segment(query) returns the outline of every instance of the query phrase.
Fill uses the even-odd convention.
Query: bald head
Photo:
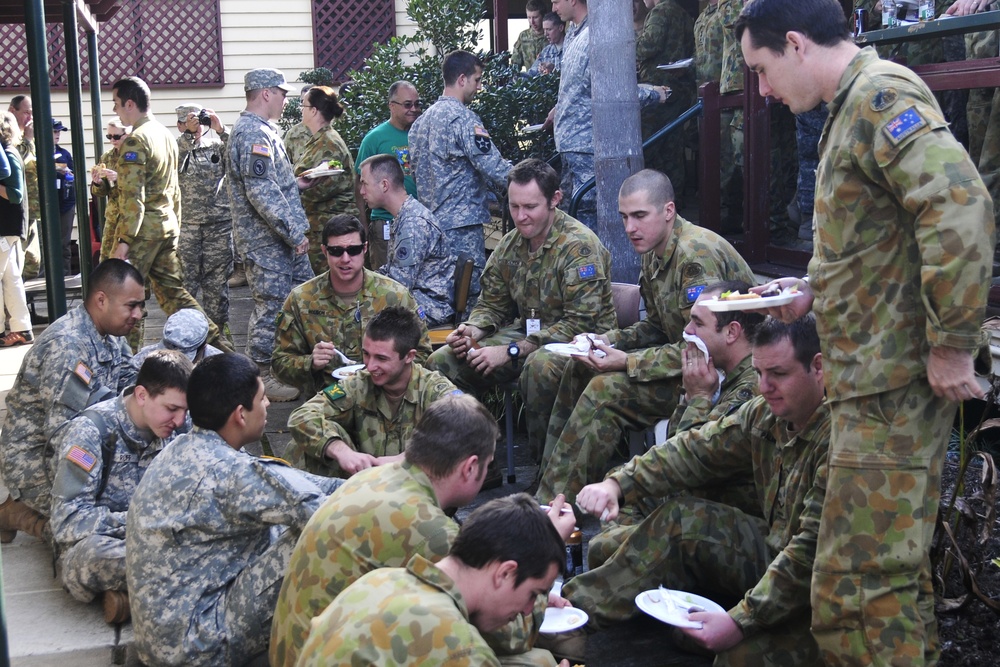
[[[674,200],[674,190],[672,184],[666,175],[658,171],[650,169],[644,169],[629,177],[622,183],[619,194],[619,198],[625,198],[640,192],[645,193],[647,201],[659,208]]]

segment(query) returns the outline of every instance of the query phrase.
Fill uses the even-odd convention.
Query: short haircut
[[[519,185],[526,185],[534,181],[538,186],[548,202],[550,203],[558,190],[560,185],[560,179],[558,173],[547,163],[536,158],[527,158],[516,165],[508,172],[507,179],[508,188],[513,182]]]
[[[419,319],[415,313],[402,306],[390,306],[377,313],[369,322],[365,330],[364,336],[374,341],[392,341],[394,350],[402,357],[419,346],[422,331]]]
[[[526,7],[525,6],[526,11],[532,11],[537,12],[544,13],[548,7],[542,0],[527,0]]]
[[[555,527],[533,498],[524,492],[489,501],[472,512],[461,527],[449,553],[467,566],[477,569],[483,569],[491,563],[511,560],[517,562],[516,587],[530,578],[540,578],[546,575],[554,563],[560,571],[565,561],[565,545]]]
[[[11,100],[10,105],[16,110],[20,110],[21,105],[25,99],[26,99],[30,96],[24,94],[15,95]]]
[[[422,469],[431,479],[441,479],[453,472],[458,465],[472,455],[479,456],[479,469],[480,475],[495,451],[499,430],[492,414],[472,395],[459,393],[446,395],[430,405],[416,425],[404,451],[405,461]]]
[[[481,59],[475,55],[467,51],[461,50],[454,50],[446,55],[443,61],[442,68],[442,73],[445,86],[453,86],[461,75],[469,77],[475,76],[477,72],[483,69],[483,64]]]
[[[726,325],[734,321],[740,324],[747,339],[751,341],[757,328],[764,320],[766,316],[757,312],[751,311],[735,310],[737,311],[717,312],[713,313],[717,320],[716,331],[720,331]],[[724,292],[739,292],[746,293],[752,285],[743,280],[729,280],[710,284],[705,287],[702,294],[720,294]]]
[[[400,190],[404,188],[404,173],[397,159],[394,155],[384,154],[377,154],[365,159],[358,168],[362,169],[366,166],[368,167],[372,176],[377,180],[387,180],[394,190]]]
[[[769,316],[757,327],[752,340],[753,348],[773,345],[785,339],[790,340],[793,345],[796,359],[808,370],[817,354],[821,352],[820,343],[816,327],[816,320],[814,314],[810,313],[790,323],[785,323]]]
[[[88,278],[88,299],[98,291],[108,293],[122,287],[129,278],[141,285],[144,283],[144,278],[132,264],[116,258],[109,258],[98,264],[91,272]]]
[[[149,354],[143,362],[135,382],[136,386],[143,386],[151,396],[157,396],[169,389],[175,389],[183,393],[187,392],[189,380],[194,366],[190,359],[184,354],[176,350],[160,349]]]
[[[0,144],[4,148],[10,148],[17,142],[17,138],[20,133],[19,126],[15,117],[10,111],[0,112]]]
[[[195,367],[188,382],[187,397],[190,414],[193,424],[201,428],[216,431],[224,427],[232,413],[240,406],[251,412],[255,406],[254,401],[260,386],[259,382],[260,372],[256,363],[246,356],[236,353],[226,353],[207,357]]]
[[[669,202],[674,201],[675,194],[673,186],[669,178],[661,172],[651,169],[644,169],[625,179],[620,188],[619,197],[625,197],[630,196],[638,192],[645,192],[649,202],[661,208]]]
[[[141,112],[147,112],[149,108],[151,95],[149,87],[141,78],[133,76],[127,76],[116,81],[112,86],[112,90],[116,92],[117,96],[122,103],[132,100]]]
[[[411,89],[415,91],[417,90],[416,86],[411,82],[404,80],[399,80],[390,85],[387,95],[387,100],[392,101],[396,94],[402,89]]]
[[[306,99],[323,117],[328,122],[341,116],[344,112],[344,107],[340,104],[339,99],[335,91],[331,88],[327,86],[312,86],[306,94]]]
[[[356,216],[349,214],[338,214],[330,218],[325,224],[323,230],[322,242],[326,245],[331,237],[344,236],[355,232],[359,233],[362,245],[367,242],[367,231],[366,226],[362,224]]]
[[[564,26],[565,23],[559,15],[555,12],[550,11],[543,16],[543,22],[550,22],[557,25]]]
[[[842,5],[835,0],[754,0],[745,4],[734,26],[737,40],[741,40],[745,30],[749,29],[751,45],[757,49],[766,48],[777,54],[783,54],[787,41],[786,34],[791,31],[800,32],[819,46],[831,46],[853,39]]]

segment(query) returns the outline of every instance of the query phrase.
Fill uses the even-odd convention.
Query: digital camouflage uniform
[[[544,33],[536,33],[529,27],[521,32],[517,38],[511,51],[510,62],[511,66],[515,72],[519,72],[523,69],[527,68],[533,64],[539,54],[548,43]]]
[[[182,308],[202,308],[183,285],[183,272],[177,253],[181,200],[178,184],[178,154],[176,140],[167,128],[148,115],[135,122],[132,133],[122,143],[118,181],[121,232],[118,241],[128,243],[128,260],[146,279],[161,308],[168,316]],[[210,323],[209,341],[214,342],[221,336],[218,327]],[[141,347],[143,323],[139,323],[135,340]]]
[[[473,301],[480,293],[480,278],[486,262],[483,225],[490,222],[490,192],[505,193],[507,176],[512,164],[501,155],[480,118],[457,98],[442,95],[414,123],[409,132],[411,161],[418,188],[418,198],[432,213],[449,240],[451,253],[456,256],[465,251],[475,259],[470,296]]]
[[[660,0],[646,15],[642,32],[636,38],[637,77],[640,83],[669,86],[671,94],[665,103],[646,109],[642,116],[642,139],[646,139],[692,106],[695,99],[695,82],[693,68],[666,70],[657,69],[658,65],[671,63],[694,56],[693,18],[674,0]],[[652,148],[645,165],[667,174],[678,194],[683,193],[685,185],[685,154],[686,132],[680,128],[667,140]]]
[[[905,660],[914,665],[936,662],[938,651],[928,553],[939,506],[942,463],[957,405],[934,396],[925,375],[930,346],[976,350],[990,281],[995,234],[992,202],[970,158],[951,133],[931,92],[909,69],[880,60],[870,47],[856,55],[841,76],[821,142],[816,191],[814,253],[809,269],[819,336],[823,346],[825,382],[832,412],[829,491],[823,509],[813,581],[813,629],[827,663],[850,662],[871,652],[873,664]]]
[[[331,372],[344,364],[335,356],[329,366],[317,371],[312,368],[312,351],[318,342],[330,342],[343,354],[358,363],[362,362],[362,342],[365,329],[373,317],[387,307],[402,306],[420,315],[418,304],[403,286],[387,277],[365,269],[362,288],[354,298],[347,300],[335,295],[328,271],[293,289],[278,314],[276,324],[276,337],[273,355],[273,372],[281,381],[292,385],[311,395],[334,383]],[[415,361],[422,362],[430,355],[431,345],[422,316],[421,319],[422,336]]]
[[[588,612],[594,625],[603,626],[637,616],[635,595],[663,584],[667,588],[701,592],[710,599],[743,598],[727,612],[742,630],[744,640],[716,657],[715,665],[818,665],[817,646],[809,635],[810,575],[817,539],[818,519],[825,491],[831,414],[825,404],[819,407],[799,433],[789,423],[774,416],[763,397],[755,398],[729,417],[680,434],[631,461],[611,476],[620,486],[626,502],[665,495],[678,490],[724,480],[733,475],[753,475],[759,506],[765,521],[723,504],[691,498],[673,498],[638,525],[608,561],[566,582],[561,593],[576,606]]]
[[[429,327],[434,327],[452,322],[454,318],[454,297],[456,258],[450,251],[450,245],[435,218],[425,206],[412,196],[408,196],[401,207],[393,225],[394,229],[390,245],[387,264],[380,271],[406,287],[423,310]]]
[[[515,229],[504,236],[488,261],[483,276],[483,293],[466,323],[483,330],[486,336],[478,342],[482,346],[505,345],[512,341],[528,341],[537,346],[571,340],[577,333],[609,329],[616,320],[610,284],[610,254],[595,234],[578,221],[557,209],[554,221],[542,246],[535,252],[529,251],[529,242]],[[433,353],[426,365],[443,373],[465,391],[475,391],[515,380],[536,352],[521,360],[517,368],[507,364],[484,376],[456,356],[447,344]],[[526,336],[526,321],[533,313],[540,321],[541,331]]]
[[[282,137],[282,142],[290,162],[295,165],[301,155],[305,146],[312,137],[312,133],[303,122],[299,122],[285,131]]]
[[[206,316],[221,329],[229,322],[229,291],[228,280],[233,271],[232,217],[229,190],[225,181],[227,168],[229,132],[225,131],[217,138],[202,135],[195,146],[192,135],[181,133],[177,140],[179,155],[179,185],[183,204],[178,251],[184,270],[184,285],[192,295],[200,293]]]
[[[542,74],[541,67],[541,63],[551,63],[553,66],[553,72],[559,72],[561,68],[563,45],[561,44],[547,44],[540,52],[531,66],[525,73],[529,76],[539,76]]]
[[[125,550],[126,514],[134,491],[150,463],[166,444],[150,430],[138,428],[127,412],[125,400],[133,391],[129,388],[123,394],[95,405],[60,428],[52,438],[52,448],[57,454],[52,494],[51,527],[60,562],[63,586],[77,600],[88,603],[97,594],[109,590],[126,591]],[[100,428],[90,412],[98,413],[103,421]],[[105,447],[112,453],[106,459],[103,451]],[[105,462],[111,462],[110,470],[105,470]]]
[[[402,454],[416,424],[431,404],[446,395],[459,392],[451,382],[441,374],[424,369],[418,362],[411,365],[411,376],[399,405],[395,410],[385,397],[382,389],[374,384],[366,369],[321,391],[292,412],[287,423],[293,440],[284,457],[294,465],[311,473],[335,477],[349,477],[335,461],[324,456],[324,449],[331,439],[341,439],[351,449],[378,457]]]
[[[320,614],[336,596],[366,573],[382,568],[402,567],[416,554],[436,563],[446,556],[458,532],[458,524],[441,509],[430,481],[422,470],[404,461],[362,471],[351,477],[313,516],[304,529],[290,561],[274,615],[271,637],[270,660],[273,667],[292,667],[308,635],[311,619]],[[540,626],[543,604],[540,615],[530,621],[521,617],[499,630],[487,634],[486,638],[504,665],[525,664],[539,665],[554,664],[550,654],[539,649],[527,650],[537,637],[529,629]]]
[[[176,439],[154,459],[133,495],[126,526],[126,565],[135,642],[140,660],[149,665],[241,665],[266,648],[272,614],[281,582],[298,533],[316,510],[341,481],[310,475],[270,460],[257,458],[233,448],[215,432],[197,428]]]
[[[33,141],[23,138],[16,148],[22,157],[28,202],[28,219],[27,232],[23,240],[24,258],[24,265],[22,269],[22,278],[27,279],[36,277],[41,269],[41,254],[39,230],[40,207],[37,174],[37,163]]]
[[[642,255],[639,286],[647,309],[647,318],[623,330],[597,329],[594,333],[605,333],[617,349],[629,352],[626,371],[595,374],[584,365],[542,349],[530,362],[521,379],[521,394],[532,397],[526,408],[530,447],[542,450],[541,480],[537,497],[546,500],[563,491],[571,499],[587,481],[602,478],[609,457],[620,440],[623,429],[641,430],[670,415],[679,401],[681,385],[680,355],[683,348],[683,330],[689,319],[690,309],[706,285],[725,280],[742,280],[755,285],[754,275],[739,253],[722,237],[677,216],[662,258],[651,251]],[[546,476],[554,483],[565,480],[565,488],[552,488],[546,484]]]
[[[336,214],[359,216],[355,200],[354,161],[345,143],[337,131],[329,123],[309,138],[303,147],[294,165],[295,176],[299,176],[302,172],[333,160],[340,161],[344,173],[314,179],[314,186],[300,192],[301,201],[309,223],[309,261],[316,275],[328,269],[326,258],[321,247],[326,241],[322,233],[326,222]]]
[[[228,178],[233,220],[233,232],[237,253],[243,260],[254,301],[254,308],[249,317],[247,355],[258,364],[269,364],[275,342],[275,321],[283,303],[294,286],[314,277],[307,255],[296,255],[294,250],[306,237],[309,225],[299,197],[299,192],[288,157],[274,125],[254,113],[243,111],[230,133]]]
[[[386,667],[400,667],[412,665],[447,665],[451,667],[499,667],[500,663],[470,619],[464,600],[454,581],[422,556],[416,555],[404,568],[383,568],[369,573],[347,588],[315,621],[298,663],[299,667],[320,667],[330,665],[378,665]]]
[[[102,234],[100,253],[100,262],[110,258],[115,250],[119,239],[123,230],[120,227],[120,214],[119,193],[117,182],[113,183],[103,177],[89,186],[93,197],[106,197],[104,223]],[[101,156],[99,162],[112,171],[119,172],[121,155],[118,148],[112,148]]]
[[[35,340],[25,356],[13,385],[5,400],[7,413],[0,436],[0,473],[12,496],[45,516],[49,516],[53,451],[49,441],[56,429],[90,405],[114,396],[132,383],[136,372],[129,363],[131,352],[123,337],[101,336],[84,305],[80,305],[47,327]]]

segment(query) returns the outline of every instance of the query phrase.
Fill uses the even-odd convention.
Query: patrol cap
[[[186,121],[189,114],[192,113],[197,114],[205,108],[196,103],[186,103],[179,106],[175,109],[177,116],[178,122],[182,122]]]
[[[280,88],[289,93],[298,92],[295,87],[287,83],[283,74],[281,71],[273,68],[259,68],[248,71],[244,78],[244,88],[246,93],[255,90],[276,87]]]
[[[206,316],[198,310],[191,308],[186,308],[177,311],[167,319],[163,329],[163,347],[184,353],[190,360],[194,361],[199,348],[206,342],[209,330],[209,324]]]
[[[68,129],[61,121],[56,119],[52,119],[52,125],[53,131],[64,131]]]

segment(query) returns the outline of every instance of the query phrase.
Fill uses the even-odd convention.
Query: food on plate
[[[325,174],[328,172],[338,170],[343,170],[342,162],[336,159],[330,159],[332,160],[325,161],[313,168],[303,171],[300,175],[307,177],[319,174]]]
[[[719,294],[718,300],[723,301],[731,301],[753,299],[757,299],[761,298],[761,295],[754,293],[741,293],[738,291],[727,291]]]
[[[754,299],[790,295],[799,293],[798,286],[792,286],[781,288],[774,286],[759,294],[751,292],[747,293],[742,293],[738,291],[727,291],[720,294],[718,298],[719,301],[732,301]]]

